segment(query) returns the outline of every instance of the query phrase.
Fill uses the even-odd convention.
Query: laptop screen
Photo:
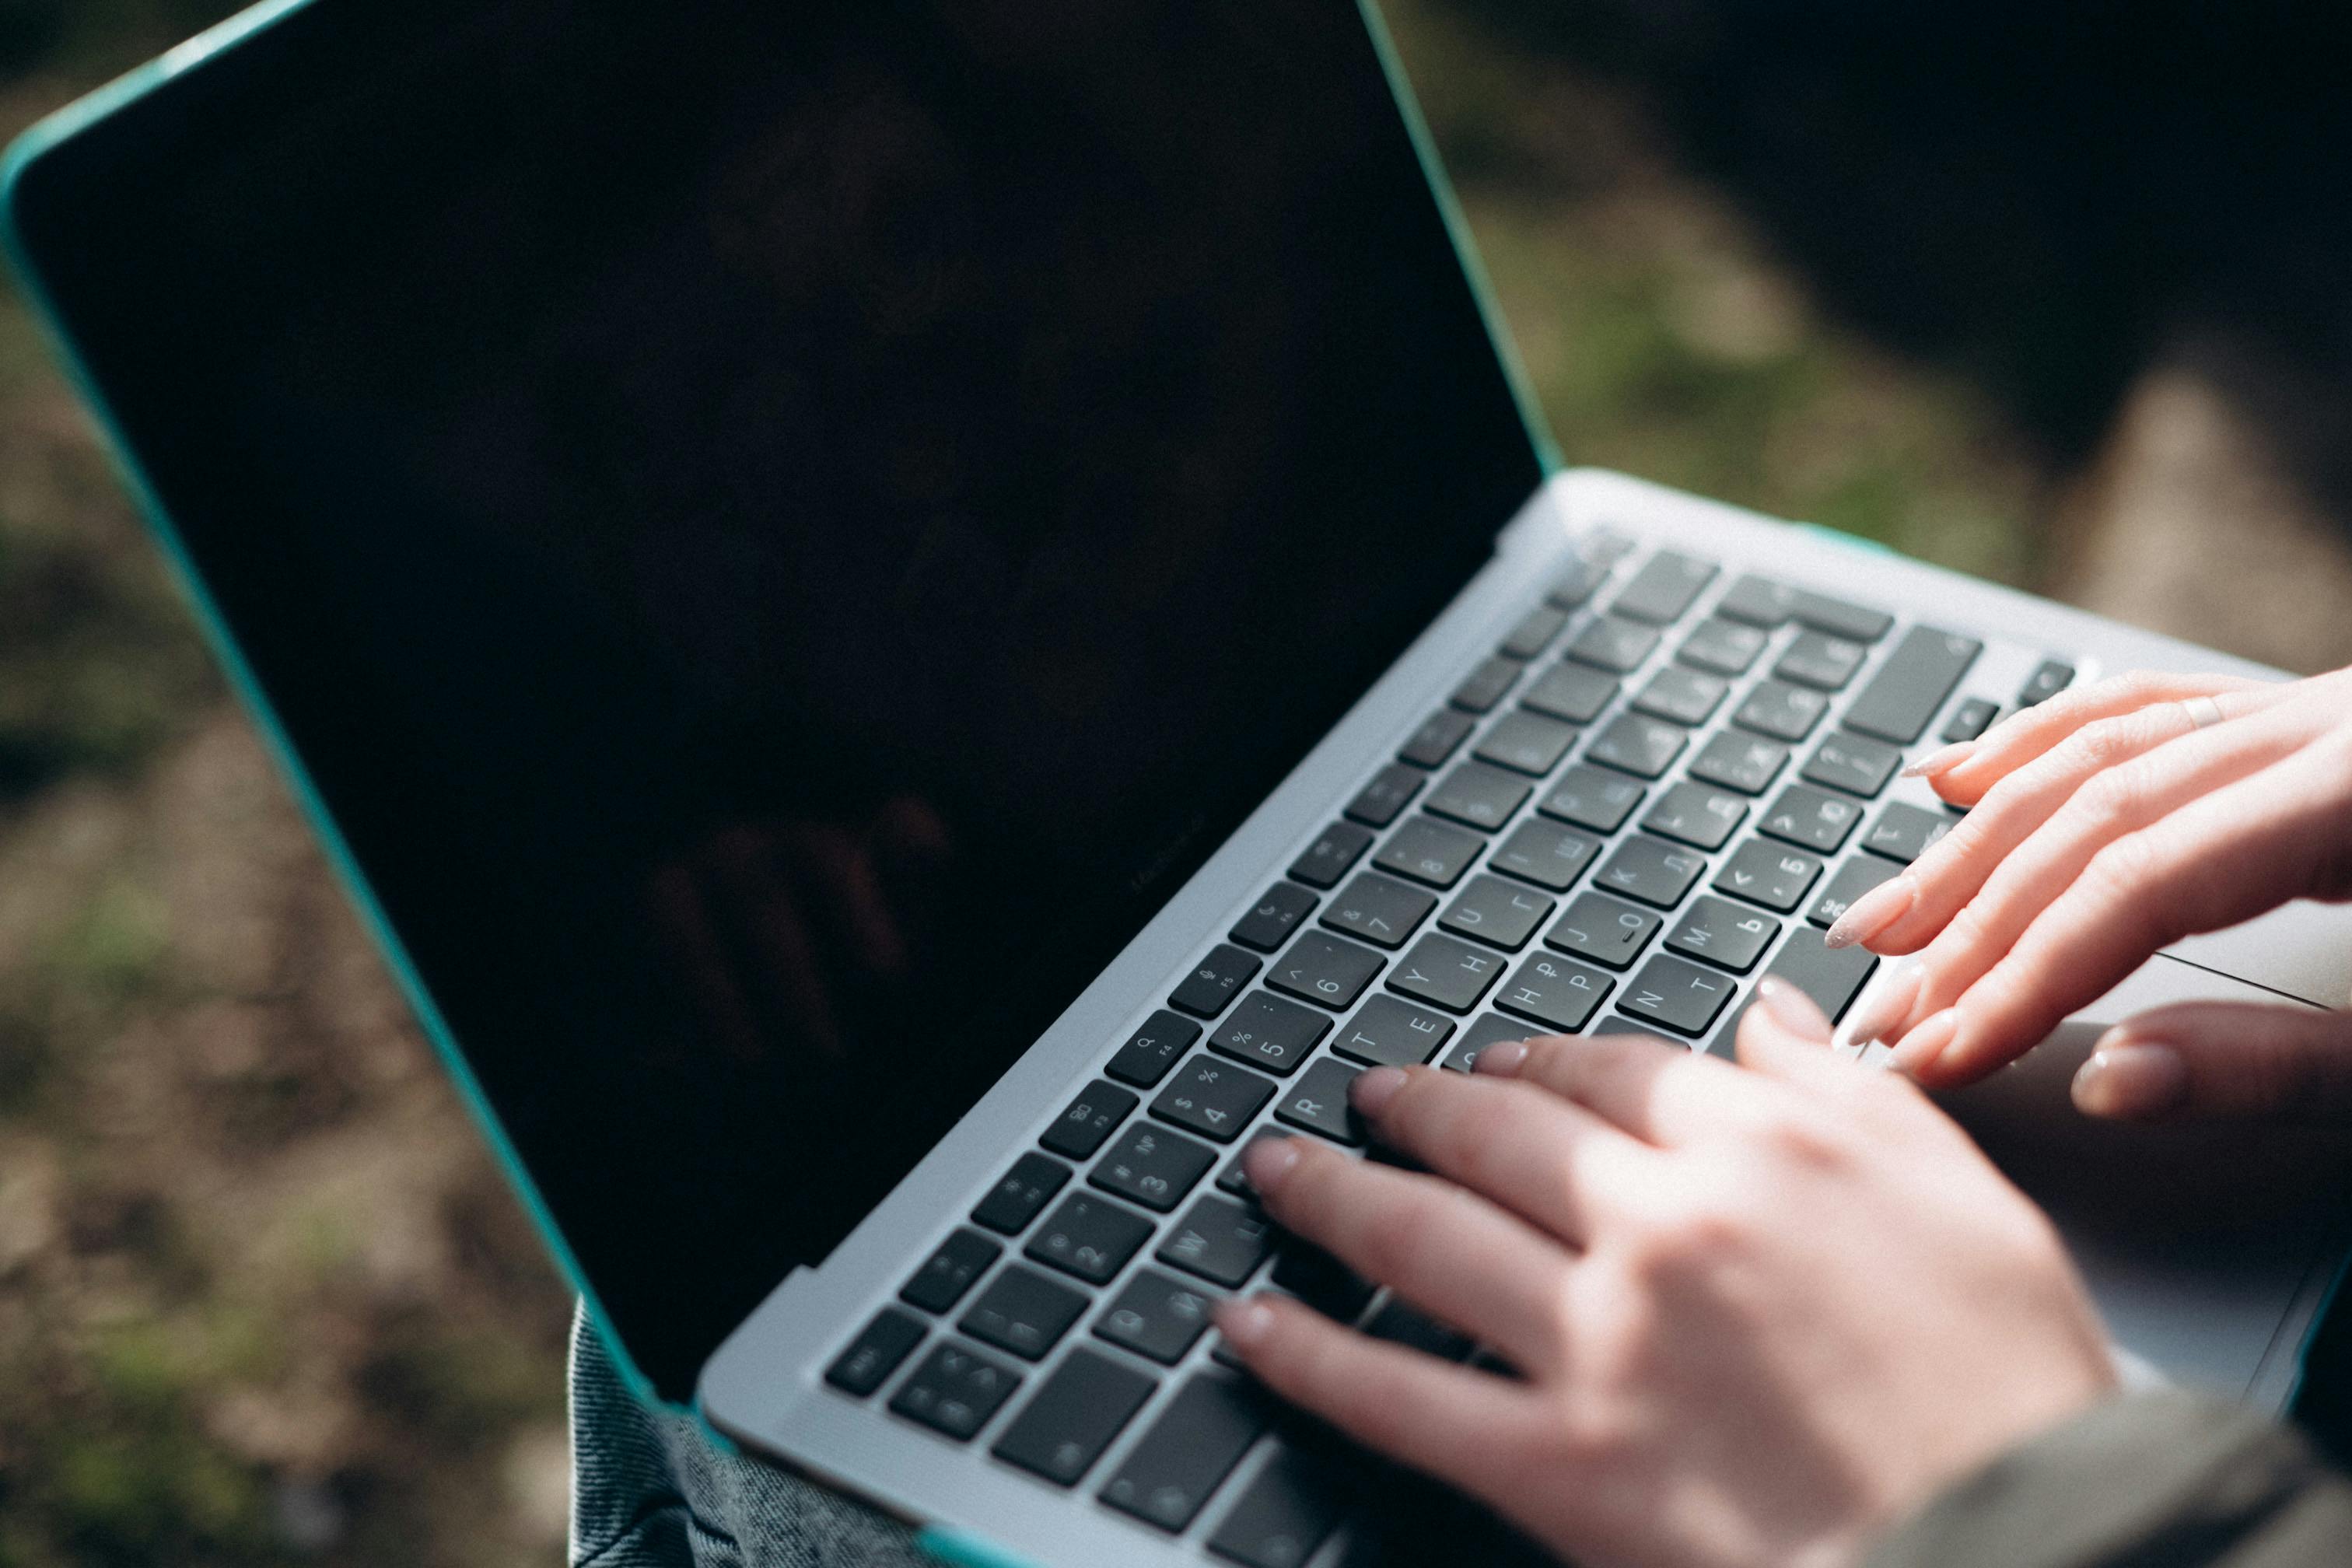
[[[822,1261],[1468,580],[1539,479],[1538,461],[1361,18],[1352,0],[860,0],[782,5],[567,0],[390,6],[318,0],[34,164],[18,189],[25,242],[257,679],[578,1259],[643,1367],[675,1394],[722,1334],[794,1265]]]

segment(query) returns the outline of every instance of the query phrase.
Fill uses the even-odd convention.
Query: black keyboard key
[[[1600,888],[1663,909],[1673,909],[1704,873],[1707,865],[1701,856],[1645,837],[1624,840],[1596,875],[1595,881]]]
[[[1904,746],[1916,742],[1979,653],[1983,645],[1971,637],[1920,625],[1908,631],[1854,700],[1843,719],[1846,728]]]
[[[1748,805],[1738,796],[1686,781],[1671,786],[1642,820],[1644,829],[1706,851],[1719,848],[1746,818]]]
[[[1217,1016],[1262,966],[1259,960],[1240,948],[1221,943],[1182,981],[1168,1000],[1178,1009],[1205,1018]]]
[[[1749,668],[1769,641],[1767,635],[1757,628],[1717,617],[1711,617],[1702,623],[1690,634],[1675,656],[1680,662],[1727,676],[1742,675]]]
[[[1583,1027],[1615,983],[1609,974],[1563,957],[1539,953],[1520,963],[1496,995],[1495,1005],[1502,1010],[1536,1022],[1557,1033],[1572,1033]]]
[[[1275,952],[1286,942],[1300,921],[1312,912],[1318,900],[1314,894],[1295,883],[1282,882],[1268,889],[1258,902],[1227,934],[1234,943],[1264,952]]]
[[[1999,705],[1983,698],[1969,698],[1957,707],[1939,737],[1944,743],[1956,743],[1978,739],[1990,728],[2000,710]]]
[[[1622,685],[1616,678],[1580,664],[1564,662],[1552,666],[1521,698],[1523,706],[1554,718],[1580,725],[1590,723],[1617,696]]]
[[[1076,1348],[1049,1375],[991,1450],[995,1457],[1061,1487],[1075,1487],[1148,1399],[1156,1384],[1150,1375],[1097,1352]]]
[[[1351,1323],[1370,1301],[1377,1288],[1323,1249],[1289,1236],[1279,1242],[1276,1262],[1269,1277],[1269,1282],[1336,1321]]]
[[[1371,828],[1386,827],[1422,788],[1424,774],[1402,763],[1388,763],[1367,784],[1343,813],[1350,819]]]
[[[1024,1250],[1025,1257],[1097,1286],[1108,1283],[1143,1244],[1152,1232],[1151,1221],[1106,1199],[1078,1192],[1063,1199]]]
[[[1749,574],[1736,581],[1717,606],[1717,614],[1755,626],[1772,630],[1793,619],[1818,631],[1867,643],[1881,639],[1894,624],[1892,616]]]
[[[1496,849],[1489,863],[1493,868],[1554,891],[1564,891],[1590,864],[1599,847],[1595,841],[1546,821],[1531,820],[1521,824]]]
[[[1650,960],[1630,984],[1619,1005],[1624,1013],[1646,1023],[1659,1025],[1682,1035],[1695,1037],[1706,1032],[1736,991],[1736,982],[1718,971],[1707,969],[1671,956],[1660,955]]]
[[[1498,651],[1506,657],[1524,662],[1536,658],[1564,628],[1568,619],[1566,612],[1546,605],[1528,612],[1502,640]]]
[[[1369,871],[1359,875],[1334,900],[1322,918],[1322,924],[1391,950],[1401,945],[1437,903],[1436,896],[1424,890]]]
[[[1838,852],[1860,821],[1863,808],[1854,801],[1802,784],[1794,784],[1782,791],[1762,820],[1761,831],[1772,837],[1826,856]]]
[[[1507,822],[1532,793],[1534,785],[1522,776],[1477,762],[1470,762],[1455,768],[1440,783],[1425,805],[1432,813],[1485,830],[1493,830]]]
[[[1471,716],[1447,708],[1433,714],[1416,730],[1398,753],[1402,761],[1424,769],[1433,769],[1444,763],[1476,725]]]
[[[1142,1438],[1130,1449],[1100,1495],[1105,1504],[1172,1534],[1185,1530],[1265,1427],[1268,1413],[1264,1396],[1248,1382],[1209,1373],[1196,1374],[1181,1387]]]
[[[1751,970],[1782,929],[1780,922],[1755,910],[1715,898],[1703,897],[1696,900],[1665,940],[1668,950],[1742,973]]]
[[[1473,752],[1478,759],[1535,776],[1543,776],[1558,764],[1575,738],[1576,731],[1563,722],[1524,710],[1516,710],[1497,721]]]
[[[1486,1013],[1473,1020],[1444,1057],[1441,1065],[1445,1068],[1467,1073],[1474,1070],[1477,1058],[1488,1047],[1497,1043],[1524,1041],[1545,1033],[1543,1027]]]
[[[1349,1495],[1330,1460],[1278,1447],[1250,1481],[1212,1534],[1207,1544],[1211,1554],[1245,1568],[1300,1568],[1327,1540],[1347,1510]]]
[[[1201,1026],[1175,1013],[1163,1009],[1155,1012],[1124,1044],[1105,1070],[1110,1078],[1142,1089],[1156,1086],[1188,1047],[1201,1037]]]
[[[1298,938],[1270,969],[1268,984],[1276,989],[1335,1011],[1351,1005],[1386,962],[1378,953],[1323,931],[1311,931]]]
[[[1790,757],[1790,749],[1781,742],[1727,729],[1711,738],[1691,763],[1688,771],[1692,777],[1747,795],[1760,795],[1771,783]]]
[[[1024,1230],[1073,1174],[1070,1166],[1034,1152],[1023,1154],[1006,1174],[971,1213],[973,1222],[1004,1235],[1015,1235]]]
[[[1588,892],[1577,896],[1544,939],[1548,946],[1621,971],[1629,966],[1663,925],[1663,916],[1599,893]]]
[[[1656,647],[1662,635],[1656,627],[1607,615],[1595,618],[1571,642],[1566,651],[1568,658],[1619,675],[1636,669]]]
[[[1386,1341],[1447,1361],[1465,1362],[1475,1349],[1473,1340],[1412,1307],[1391,1295],[1363,1326],[1363,1331],[1371,1338]]]
[[[1764,973],[1793,985],[1809,996],[1833,1023],[1842,1017],[1880,961],[1860,946],[1831,951],[1824,946],[1820,932],[1802,926],[1792,932]],[[1749,1000],[1729,1016],[1708,1046],[1711,1053],[1732,1059],[1739,1020],[1753,1000]]]
[[[958,1441],[970,1441],[1021,1384],[1022,1378],[1011,1367],[955,1342],[944,1342],[935,1347],[894,1394],[887,1406],[894,1414],[917,1422]]]
[[[1314,1062],[1297,1083],[1287,1088],[1276,1104],[1276,1116],[1282,1121],[1317,1132],[1345,1144],[1361,1144],[1364,1131],[1349,1106],[1348,1088],[1361,1069],[1328,1057]]]
[[[1449,700],[1452,706],[1471,713],[1483,714],[1489,711],[1516,681],[1522,668],[1520,663],[1500,657],[1494,657],[1483,661],[1455,690]]]
[[[1434,932],[1422,938],[1395,968],[1389,980],[1389,987],[1455,1012],[1467,1012],[1502,973],[1503,960],[1493,952]]]
[[[1157,1260],[1229,1288],[1239,1287],[1270,1254],[1275,1241],[1274,1226],[1255,1206],[1212,1194],[1198,1198],[1171,1230],[1155,1254]]]
[[[1598,763],[1648,781],[1661,776],[1688,743],[1688,732],[1681,727],[1643,715],[1629,712],[1620,716],[1594,738],[1584,752],[1584,761]]]
[[[1610,772],[1580,763],[1570,767],[1537,807],[1540,813],[1601,834],[1614,833],[1640,805],[1646,792],[1641,784]]]
[[[1023,1265],[1014,1264],[996,1275],[958,1323],[962,1332],[1033,1362],[1041,1359],[1089,1306],[1089,1297]]]
[[[1454,1021],[1433,1010],[1418,1006],[1398,996],[1383,994],[1370,997],[1345,1026],[1332,1047],[1338,1054],[1369,1065],[1404,1066],[1423,1064],[1432,1059],[1455,1028]]]
[[[895,1308],[887,1308],[877,1314],[827,1369],[825,1382],[860,1399],[873,1394],[922,1339],[926,1331],[923,1321]]]
[[[1875,796],[1898,769],[1903,757],[1899,749],[1878,741],[1841,731],[1827,736],[1815,750],[1800,774],[1805,780],[1866,798]]]
[[[1371,831],[1353,823],[1335,822],[1326,828],[1289,868],[1287,875],[1316,889],[1327,889],[1336,885],[1373,841]]]
[[[1273,1095],[1276,1085],[1261,1076],[1207,1057],[1193,1057],[1152,1103],[1153,1115],[1194,1130],[1221,1143],[1232,1142]]]
[[[1513,952],[1524,946],[1555,906],[1552,900],[1500,879],[1484,874],[1472,878],[1438,922],[1443,929]]]
[[[1247,1151],[1261,1142],[1284,1139],[1292,1135],[1286,1131],[1270,1126],[1256,1129],[1242,1151],[1232,1155],[1214,1184],[1219,1190],[1234,1194],[1245,1199],[1255,1197],[1254,1189],[1249,1182],[1244,1166]]]
[[[1853,856],[1845,861],[1808,912],[1808,921],[1824,929],[1835,922],[1852,904],[1864,894],[1901,873],[1899,865],[1885,859],[1866,854]]]
[[[1734,715],[1733,721],[1743,728],[1791,742],[1802,741],[1811,731],[1828,708],[1828,699],[1818,691],[1769,679],[1759,683]]]
[[[1612,562],[1588,559],[1576,562],[1556,580],[1547,593],[1547,601],[1560,609],[1574,610],[1588,602],[1595,591],[1608,577]]]
[[[1039,1139],[1045,1148],[1075,1161],[1091,1157],[1137,1105],[1139,1097],[1130,1090],[1098,1079],[1081,1093]]]
[[[950,1310],[1003,1252],[1001,1244],[971,1229],[958,1229],[942,1243],[899,1291],[900,1300],[925,1311],[940,1314]]]
[[[1911,863],[1949,831],[1955,819],[1948,814],[1897,802],[1886,805],[1874,823],[1862,847],[1906,865]]]
[[[1762,905],[1777,912],[1788,913],[1798,907],[1822,871],[1823,861],[1810,853],[1752,837],[1733,855],[1712,883],[1714,890]]]
[[[1165,1365],[1180,1362],[1207,1328],[1216,1298],[1193,1284],[1150,1268],[1139,1269],[1093,1326],[1093,1334]]]
[[[1410,819],[1394,831],[1375,858],[1376,865],[1411,879],[1442,889],[1450,889],[1483,848],[1486,841],[1471,832],[1421,816]]]
[[[1728,682],[1720,677],[1678,666],[1668,666],[1655,674],[1636,697],[1633,705],[1636,710],[1690,728],[1706,722],[1729,690]]]
[[[1865,644],[1810,630],[1801,633],[1774,667],[1774,673],[1782,679],[1832,693],[1843,689],[1864,662],[1869,652]]]
[[[2023,709],[2037,705],[2058,694],[2071,685],[2076,673],[2074,666],[2062,661],[2052,659],[2042,661],[2033,671],[2017,695],[2016,707]]]
[[[1278,1074],[1287,1075],[1298,1066],[1332,1026],[1329,1018],[1309,1007],[1261,991],[1250,994],[1211,1039],[1211,1049]]]
[[[1173,1209],[1215,1163],[1216,1155],[1209,1147],[1148,1121],[1131,1126],[1089,1173],[1089,1184],[1164,1214]]]
[[[1721,569],[1714,563],[1661,550],[1645,562],[1635,573],[1611,607],[1611,613],[1662,626],[1676,621]]]

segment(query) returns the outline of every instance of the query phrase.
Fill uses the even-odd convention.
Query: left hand
[[[1356,1103],[1380,1139],[1430,1168],[1424,1175],[1349,1157],[1307,1135],[1254,1144],[1244,1168],[1273,1218],[1421,1309],[1479,1338],[1525,1373],[1514,1380],[1373,1341],[1278,1296],[1225,1302],[1219,1326],[1262,1382],[1361,1441],[1475,1495],[1553,1549],[1591,1568],[1845,1568],[1875,1535],[1957,1476],[2090,1404],[2114,1386],[2102,1329],[2048,1222],[1913,1085],[1832,1057],[1826,1022],[1797,991],[1767,980],[1738,1037],[1748,1070],[1636,1035],[1490,1046],[1475,1073],[1377,1068],[1358,1079]]]

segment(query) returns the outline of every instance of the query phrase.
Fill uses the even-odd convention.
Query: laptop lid
[[[774,6],[610,0],[321,0],[257,12],[30,137],[12,171],[12,237],[224,644],[440,1044],[566,1261],[655,1386],[677,1397],[724,1332],[794,1266],[821,1262],[1469,578],[1541,476],[1538,452],[1365,18],[1349,0],[865,0]]]

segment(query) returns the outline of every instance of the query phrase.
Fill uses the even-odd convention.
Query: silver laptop
[[[2103,671],[2246,666],[1811,531],[1558,461],[1538,426],[1375,15],[1347,2],[639,5],[604,0],[274,4],[42,125],[14,153],[6,206],[14,257],[423,1019],[629,1374],[744,1446],[912,1520],[950,1561],[1302,1567],[1379,1549],[1378,1468],[1287,1420],[1219,1358],[1208,1312],[1228,1292],[1280,1289],[1437,1356],[1476,1347],[1268,1228],[1234,1173],[1241,1148],[1270,1131],[1361,1147],[1346,1086],[1373,1063],[1467,1064],[1496,1039],[1638,1029],[1722,1052],[1759,975],[1781,974],[1840,1016],[1872,984],[1874,960],[1821,941],[1844,904],[1917,856],[1953,818],[1900,764]],[[2064,1075],[2102,1019],[2188,994],[2340,1004],[2352,982],[2347,917],[2304,906],[2161,956],[2017,1068],[1952,1104],[2061,1222],[2134,1369],[2282,1407],[2339,1259],[2340,1152],[2280,1134],[2086,1127],[2064,1107]]]

